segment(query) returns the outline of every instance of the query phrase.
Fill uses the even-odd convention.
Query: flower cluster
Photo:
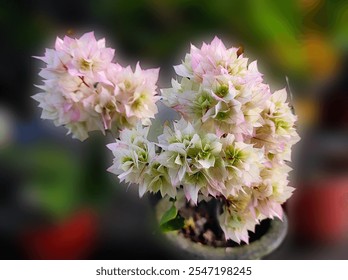
[[[231,239],[237,242],[248,242],[248,231],[253,231],[256,225],[264,218],[282,217],[281,205],[290,197],[293,190],[288,184],[287,176],[290,170],[287,163],[291,158],[291,148],[299,139],[295,126],[296,119],[288,105],[286,89],[272,93],[268,85],[264,82],[255,62],[248,64],[248,59],[239,54],[236,48],[227,49],[217,37],[209,44],[205,44],[199,49],[193,46],[181,65],[175,66],[175,70],[180,79],[172,81],[172,87],[162,90],[163,102],[181,114],[182,118],[171,127],[166,124],[163,134],[158,137],[158,144],[147,140],[148,128],[144,129],[140,126],[131,130],[127,129],[123,130],[119,140],[109,146],[116,157],[110,171],[119,175],[119,179],[138,184],[140,196],[147,192],[160,192],[162,196],[176,197],[182,189],[187,201],[196,204],[201,197],[207,198],[214,197],[223,203],[222,212],[219,216],[220,225],[224,232],[226,239]]]
[[[139,120],[145,124],[157,113],[156,102],[159,98],[156,91],[159,69],[142,70],[138,63],[134,72],[130,66],[124,67],[112,62],[115,50],[105,47],[105,39],[97,40],[92,32],[84,34],[80,39],[74,39],[67,36],[63,39],[57,38],[54,49],[46,49],[44,57],[35,57],[45,62],[46,67],[41,70],[39,74],[43,79],[44,84],[38,87],[43,91],[32,97],[40,103],[39,105],[42,109],[42,118],[53,120],[56,126],[65,126],[74,137],[84,141],[90,131],[99,130],[105,134],[105,130],[116,130],[126,127],[134,127]]]

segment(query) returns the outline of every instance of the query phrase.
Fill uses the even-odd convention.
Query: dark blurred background
[[[348,259],[348,14],[348,1],[338,0],[251,1],[205,0],[196,1],[182,0],[155,0],[121,1],[113,0],[85,1],[1,0],[0,5],[1,59],[0,82],[0,259],[164,259],[175,258],[175,254],[168,249],[157,229],[150,197],[139,199],[135,188],[120,185],[116,177],[106,172],[106,168],[111,165],[112,159],[105,145],[113,140],[96,133],[82,143],[67,136],[64,128],[55,128],[51,122],[40,120],[40,110],[30,96],[38,92],[33,84],[41,84],[37,74],[42,64],[31,57],[43,55],[45,48],[52,48],[56,37],[66,35],[78,37],[85,32],[94,31],[97,38],[106,37],[107,45],[116,49],[116,61],[133,65],[140,60],[143,67],[160,67],[160,86],[168,87],[174,74],[172,66],[180,63],[191,42],[199,46],[203,40],[209,41],[217,34],[227,45],[242,47],[249,58],[258,60],[259,69],[273,90],[288,87],[292,94],[292,103],[299,118],[298,125],[302,140],[295,149],[291,184],[298,189],[286,206],[290,224],[289,234],[283,245],[268,258],[283,259]]]

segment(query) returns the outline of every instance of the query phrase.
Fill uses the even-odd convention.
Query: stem
[[[212,219],[213,223],[218,227],[216,228],[220,228],[220,224],[218,220],[218,216],[220,213],[220,208],[222,204],[222,202],[220,199],[216,198],[213,198],[209,201],[208,206],[208,210]]]
[[[85,81],[83,76],[79,76],[79,78],[83,81],[81,82],[89,88],[91,87],[85,82]]]

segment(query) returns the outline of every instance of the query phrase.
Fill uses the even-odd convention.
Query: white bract
[[[52,120],[57,126],[64,125],[77,139],[84,140],[90,131],[122,130],[116,142],[107,146],[114,154],[114,161],[109,171],[118,175],[120,181],[139,185],[139,195],[143,196],[147,191],[176,199],[176,205],[182,205],[182,196],[188,203],[196,204],[202,199],[218,199],[222,204],[222,210],[218,218],[226,239],[249,243],[248,231],[254,231],[255,225],[265,218],[282,218],[282,204],[291,196],[293,189],[288,186],[288,174],[291,170],[287,165],[291,158],[291,147],[300,140],[295,128],[296,118],[287,102],[287,93],[285,89],[272,93],[269,86],[264,81],[255,61],[250,63],[236,48],[226,48],[220,39],[216,38],[209,44],[203,43],[201,49],[193,46],[181,64],[174,67],[178,78],[172,80],[172,87],[161,90],[163,103],[180,114],[182,118],[171,126],[166,124],[156,143],[148,140],[149,121],[157,112],[156,103],[160,98],[157,94],[158,69],[143,70],[138,63],[134,71],[129,67],[124,67],[112,62],[115,50],[105,47],[105,40],[96,40],[93,33],[87,33],[79,39],[57,38],[55,49],[47,49],[44,57],[39,58],[47,64],[39,74],[45,80],[39,88],[43,91],[34,96],[42,110],[42,118]]]
[[[254,231],[255,227],[262,219],[275,217],[282,218],[282,204],[291,196],[293,188],[289,187],[287,177],[291,169],[286,165],[291,159],[291,146],[300,140],[295,127],[296,118],[287,102],[287,94],[285,89],[272,93],[269,86],[263,82],[262,74],[258,71],[256,61],[248,63],[248,59],[237,53],[237,48],[227,49],[217,37],[209,44],[203,44],[200,49],[192,45],[190,53],[186,54],[183,63],[174,67],[179,79],[172,79],[172,88],[162,89],[162,96],[164,104],[176,110],[182,117],[179,121],[174,123],[172,128],[165,124],[163,134],[158,137],[158,143],[148,143],[146,147],[156,145],[156,152],[148,156],[143,163],[136,165],[136,178],[134,178],[134,164],[138,148],[131,148],[128,143],[117,141],[118,145],[127,147],[120,163],[115,163],[112,170],[122,178],[129,182],[138,182],[141,194],[147,191],[174,198],[183,192],[188,202],[197,204],[199,197],[219,199],[223,204],[222,212],[218,218],[226,239],[249,243],[248,231]],[[114,153],[123,153],[119,146],[113,146]],[[151,150],[142,148],[141,152]]]
[[[56,126],[65,126],[74,137],[82,141],[88,137],[88,133],[95,130],[100,130],[103,134],[107,130],[116,132],[126,127],[134,127],[138,121],[148,124],[157,112],[156,102],[158,101],[157,91],[158,69],[142,70],[138,62],[134,72],[130,66],[124,67],[112,62],[115,50],[105,47],[105,39],[97,40],[92,32],[84,34],[81,38],[75,39],[65,36],[63,40],[57,37],[55,49],[47,49],[44,57],[36,57],[46,63],[46,67],[41,70],[39,74],[43,79],[43,85],[38,87],[43,91],[33,96],[42,109],[42,118],[52,120]]]

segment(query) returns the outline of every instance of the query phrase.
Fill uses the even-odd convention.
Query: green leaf
[[[179,215],[178,214],[175,218],[167,222],[160,225],[160,227],[163,232],[167,232],[181,229],[182,227],[183,229],[185,219]]]
[[[180,229],[184,226],[184,218],[181,217],[178,213],[178,211],[174,204],[173,202],[173,204],[163,215],[160,221],[160,229],[164,232],[172,231]]]
[[[160,226],[161,226],[166,223],[176,218],[178,213],[178,211],[173,203],[172,207],[167,210],[163,215],[160,221]]]

